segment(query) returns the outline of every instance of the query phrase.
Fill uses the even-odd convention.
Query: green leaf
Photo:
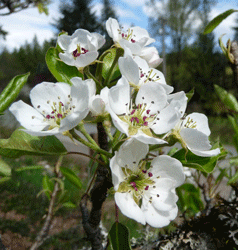
[[[189,102],[193,96],[194,94],[194,88],[187,93],[186,94],[187,99],[188,98],[187,102]]]
[[[62,206],[68,208],[77,208],[77,206],[73,203],[70,201],[63,203]]]
[[[11,175],[11,169],[9,165],[3,160],[0,158],[0,176],[5,177],[10,177]]]
[[[41,170],[46,169],[42,166],[24,166],[26,167],[21,167],[14,170],[17,172],[19,172],[33,170]]]
[[[184,212],[187,210],[188,210],[194,214],[195,214],[203,209],[203,203],[201,199],[200,190],[200,189],[195,187],[194,185],[189,183],[186,183],[176,189],[176,191],[178,195],[179,198],[178,205],[181,211]]]
[[[13,133],[9,139],[0,139],[0,155],[2,155],[11,158],[15,158],[19,157],[23,155],[38,155],[42,156],[49,155],[63,155],[67,153],[67,151],[61,142],[54,136],[39,137],[30,135],[24,132],[24,130],[18,129],[17,130],[13,132]]]
[[[43,191],[48,198],[49,199],[51,198],[50,194],[52,193],[54,188],[54,184],[50,178],[48,177],[50,176],[45,175],[42,180],[42,184],[43,188],[42,192],[39,193],[42,193]]]
[[[121,48],[113,48],[109,50],[108,50],[103,58],[102,69],[102,76],[105,80],[105,86],[106,86],[112,81],[119,77],[120,77],[121,74],[118,65],[118,61],[119,57],[123,56],[124,52],[125,51]]]
[[[238,180],[238,170],[233,177],[227,182],[227,185],[229,185],[237,182]]]
[[[70,169],[66,167],[62,167],[61,165],[60,170],[65,177],[66,178],[77,187],[80,189],[81,189],[82,185],[81,181],[77,175]]]
[[[12,179],[10,178],[12,177],[4,177],[0,178],[0,185]]]
[[[220,99],[228,109],[238,112],[238,103],[234,95],[233,95],[229,93],[224,89],[217,85],[214,85],[215,90],[217,94]]]
[[[219,155],[211,157],[203,157],[195,155],[192,152],[188,151],[186,155],[186,153],[185,149],[181,149],[176,152],[176,153],[172,155],[172,157],[177,159],[180,160],[183,165],[184,166],[197,169],[203,172],[207,173],[211,173],[214,169],[216,165],[218,160],[226,155],[228,153],[222,148],[221,147],[221,152]]]
[[[10,105],[16,99],[22,88],[27,81],[28,77],[29,77],[30,73],[26,73],[26,74],[15,76],[8,84],[4,89],[1,94],[0,97],[0,112],[2,112],[6,110]]]
[[[212,20],[209,23],[206,27],[203,33],[203,34],[207,34],[212,32],[220,23],[230,15],[233,13],[238,11],[238,10],[231,9],[229,10],[228,10],[217,16]]]
[[[52,47],[53,48],[49,48],[46,54],[46,62],[49,69],[53,76],[55,77],[58,82],[62,82],[67,83],[70,85],[72,85],[70,79],[74,77],[79,77],[83,78],[83,75],[79,72],[77,68],[73,66],[70,66],[61,61],[58,55],[59,53],[57,49]]]
[[[109,232],[109,236],[111,247],[114,250],[129,250],[131,249],[129,241],[129,232],[128,228],[124,225],[118,222],[115,222]]]

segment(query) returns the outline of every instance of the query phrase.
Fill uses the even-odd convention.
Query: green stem
[[[96,79],[94,75],[90,74],[92,73],[90,72],[88,67],[86,67],[84,72],[86,75],[88,79],[93,79],[95,82],[98,90],[101,90],[103,87],[101,83]]]
[[[168,146],[168,144],[157,144],[149,146],[149,151],[152,151],[160,148],[166,146]]]
[[[74,130],[71,130],[70,132],[74,138],[75,139],[77,140],[88,147],[101,154],[103,155],[101,156],[105,156],[109,158],[112,158],[113,155],[110,153],[102,149],[96,144],[96,145],[89,142],[83,139],[79,136],[77,134]],[[106,159],[107,158],[102,159],[105,161]],[[94,142],[96,143],[95,140]]]

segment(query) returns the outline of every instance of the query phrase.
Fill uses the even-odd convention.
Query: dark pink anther
[[[85,53],[89,52],[88,51],[87,49],[83,48],[82,47],[82,51]]]
[[[144,122],[143,124],[144,126],[148,126],[148,122]]]
[[[76,57],[80,56],[82,54],[78,53],[78,50],[77,49],[73,51],[73,56]]]
[[[151,110],[146,110],[146,113],[149,114]]]
[[[137,117],[135,117],[136,122],[139,123],[139,118]]]
[[[124,33],[122,33],[122,37],[124,38]]]
[[[49,114],[45,117],[48,119],[50,119],[51,118]]]
[[[132,110],[131,114],[132,116],[135,112],[135,108],[134,110]]]
[[[63,106],[65,105],[61,102],[60,101],[61,106]]]
[[[57,118],[62,118],[62,114],[57,114]]]
[[[51,116],[51,119],[55,119],[55,116]]]
[[[135,40],[133,39],[130,40],[132,41],[130,42],[135,43]]]
[[[132,122],[134,121],[135,117],[133,117],[129,120]]]
[[[139,190],[135,187],[134,186],[135,191],[137,191]]]
[[[142,72],[140,76],[142,78],[144,75]]]
[[[146,185],[145,190],[148,190],[149,188],[149,186],[147,186]]]
[[[152,177],[153,175],[150,171],[148,174],[149,177]]]
[[[143,119],[143,121],[146,121],[147,117],[148,116],[144,116]]]
[[[147,170],[142,170],[142,171],[144,174],[147,173]]]
[[[131,184],[131,186],[135,188],[136,187],[136,183],[134,182],[129,183]]]
[[[52,111],[51,114],[54,114],[56,112]]]

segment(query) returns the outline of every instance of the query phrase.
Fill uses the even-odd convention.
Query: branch
[[[57,196],[58,193],[60,189],[59,186],[59,182],[55,180],[54,189],[51,195],[51,198],[48,210],[48,215],[47,213],[46,219],[43,226],[41,230],[38,234],[36,238],[35,243],[31,246],[30,250],[35,250],[39,248],[37,247],[40,247],[46,239],[51,225],[54,214],[54,206]],[[57,177],[55,178],[61,178],[62,176],[60,171],[59,170],[62,160],[62,155],[57,162],[56,167],[55,165],[55,170]]]

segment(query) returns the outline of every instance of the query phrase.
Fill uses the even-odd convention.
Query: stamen
[[[152,177],[153,175],[150,171],[148,174],[149,177]]]

